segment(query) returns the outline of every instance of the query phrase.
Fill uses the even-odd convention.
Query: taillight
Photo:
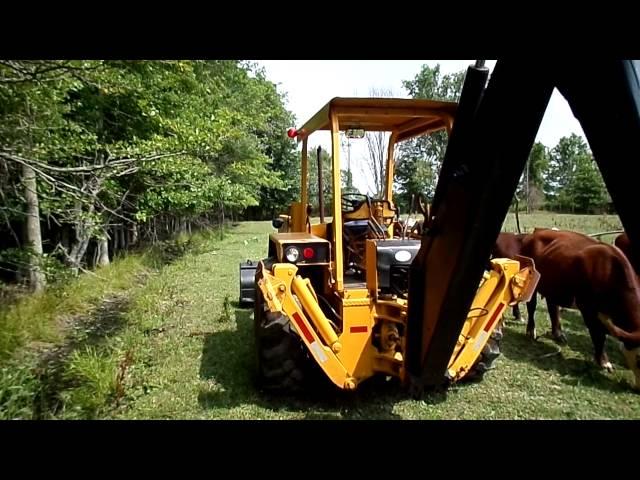
[[[309,247],[305,247],[303,251],[303,256],[305,259],[309,259],[313,258],[315,253],[313,248]]]

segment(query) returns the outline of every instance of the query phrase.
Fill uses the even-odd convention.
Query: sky
[[[280,92],[286,94],[286,106],[296,117],[297,124],[292,126],[299,127],[305,122],[333,97],[368,96],[371,88],[390,90],[395,97],[408,98],[407,92],[402,86],[402,81],[414,79],[424,63],[432,67],[440,63],[442,73],[451,73],[464,70],[476,60],[262,60],[256,61],[256,63],[264,67],[268,79],[276,84]],[[554,147],[560,138],[575,133],[584,137],[580,124],[573,115],[566,101],[558,92],[554,91],[542,122],[536,139],[550,148]],[[355,186],[364,192],[371,188],[371,175],[366,168],[366,140],[351,140],[351,163]],[[317,132],[310,137],[310,147],[319,145],[330,150],[330,134],[326,132]],[[496,60],[487,60],[486,65],[491,71],[495,65]],[[346,150],[341,153],[343,163],[346,167]]]

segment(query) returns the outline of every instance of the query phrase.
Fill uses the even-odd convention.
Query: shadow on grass
[[[254,377],[253,325],[252,310],[236,308],[235,313],[237,329],[233,331],[224,331],[205,336],[199,377],[205,380],[213,380],[222,387],[220,392],[201,389],[198,401],[203,408],[231,408],[243,405],[255,405],[274,411],[304,413],[303,419],[313,420],[322,419],[402,419],[399,415],[393,413],[393,407],[396,403],[409,399],[408,395],[396,381],[385,381],[383,377],[370,379],[362,383],[356,392],[348,392],[334,388],[328,381],[312,383],[307,390],[294,396],[284,395],[271,395],[259,392]],[[422,399],[427,404],[439,403],[445,400],[444,394],[431,394]]]
[[[560,347],[547,337],[534,342],[526,336],[524,324],[517,327],[507,323],[507,327],[502,345],[502,352],[505,357],[518,363],[528,363],[544,371],[555,371],[562,375],[562,381],[569,385],[579,385],[614,392],[626,392],[631,391],[631,387],[627,381],[613,378],[599,367],[593,360],[594,352],[591,338],[580,313],[576,311],[562,310],[561,315],[562,326],[568,339],[568,346]],[[605,348],[611,362],[616,370],[628,371],[622,355],[617,346],[617,342],[608,336]],[[550,329],[548,316],[538,313],[536,315],[538,335],[546,337]],[[565,357],[570,351],[577,352],[582,358]]]

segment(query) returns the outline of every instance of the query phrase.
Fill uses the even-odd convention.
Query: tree
[[[58,151],[60,134],[64,134],[63,109],[60,103],[61,97],[72,81],[96,66],[95,62],[47,61],[22,61],[0,60],[0,152],[5,163],[5,170],[9,176],[6,186],[14,189],[2,194],[3,204],[0,208],[11,230],[10,218],[24,221],[25,229],[24,245],[27,250],[27,265],[29,284],[32,290],[39,291],[45,287],[45,277],[41,267],[43,251],[41,224],[41,190],[34,166],[24,162],[9,167],[6,163],[14,155],[29,158],[39,158],[44,162]],[[15,187],[20,183],[23,194],[10,199],[10,193],[16,193]],[[24,216],[16,216],[21,202],[23,206]]]
[[[314,213],[319,214],[318,191],[318,162],[317,147],[308,150],[308,200],[312,207]],[[321,150],[320,159],[322,168],[323,192],[325,215],[331,214],[332,190],[332,156],[324,149]]]
[[[548,174],[544,183],[544,188],[547,199],[550,205],[561,210],[569,210],[573,209],[572,201],[566,190],[575,172],[577,164],[577,159],[581,156],[590,155],[589,149],[583,138],[573,133],[571,136],[561,138],[556,146],[551,150],[550,154]]]
[[[409,208],[412,195],[423,194],[430,200],[433,196],[448,141],[446,132],[437,132],[432,134],[422,136],[403,142],[400,146],[395,168],[395,177],[397,196],[397,201],[405,210]],[[434,67],[423,65],[421,71],[415,76],[413,80],[403,81],[404,88],[408,91],[412,98],[420,98],[449,101],[458,101],[464,80],[465,71],[442,75],[438,64]]]
[[[606,207],[608,197],[606,188],[599,170],[591,155],[587,154],[576,157],[574,173],[566,187],[565,194],[573,208],[576,212],[590,214],[602,212]]]
[[[593,213],[604,209],[610,200],[600,172],[584,139],[576,134],[561,138],[556,146],[551,150],[548,174],[546,175],[544,185],[548,203],[554,208],[563,211],[582,213]]]
[[[540,142],[536,142],[531,151],[517,191],[518,198],[524,199],[527,213],[539,208],[542,206],[544,199],[543,191],[545,179],[549,164],[549,153],[547,147]]]
[[[235,61],[0,61],[0,203],[1,235],[9,231],[16,247],[22,245],[30,251],[29,271],[38,273],[40,254],[58,252],[75,271],[85,264],[108,265],[110,252],[125,248],[139,238],[158,239],[158,235],[189,231],[192,220],[207,223],[212,216],[222,224],[227,213],[241,212],[251,206],[283,204],[296,195],[300,179],[295,168],[295,146],[285,135],[286,127],[292,124],[292,115],[284,107],[283,98],[258,69],[248,63]],[[1,242],[0,249],[12,247],[6,242]]]
[[[348,193],[359,193],[359,191],[353,184],[353,179],[351,171],[347,170],[341,170],[341,191],[343,194]]]

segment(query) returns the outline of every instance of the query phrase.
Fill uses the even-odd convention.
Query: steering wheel
[[[357,193],[343,193],[341,200],[341,207],[344,212],[349,213],[354,211],[364,202],[368,201],[369,199],[368,195]]]
[[[415,198],[415,202],[414,204],[419,212],[424,216],[425,221],[428,221],[430,216],[430,209],[431,205],[428,202],[424,194],[420,192]]]

